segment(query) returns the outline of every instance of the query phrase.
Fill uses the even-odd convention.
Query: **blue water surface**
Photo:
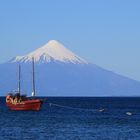
[[[67,98],[63,97],[54,97],[42,98],[46,100],[45,101],[40,111],[39,112],[31,111],[10,111],[5,105],[5,98],[1,97],[0,100],[0,139],[3,140],[63,140],[140,140],[140,98],[113,98],[109,97],[101,98],[72,97]],[[131,112],[132,114],[131,116],[127,115],[126,112]],[[106,109],[102,112],[100,112],[99,109]],[[51,106],[48,104],[51,103]]]

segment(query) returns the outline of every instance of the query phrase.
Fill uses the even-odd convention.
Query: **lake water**
[[[72,97],[74,98],[54,97],[44,98],[46,100],[42,107],[41,111],[37,112],[31,111],[10,111],[5,105],[5,98],[1,97],[0,100],[0,139],[3,140],[47,140],[140,140],[140,98],[110,98],[78,98]],[[131,116],[127,115],[126,112],[131,112],[132,114]],[[105,111],[100,112],[102,108]],[[51,102],[51,106],[49,105]]]

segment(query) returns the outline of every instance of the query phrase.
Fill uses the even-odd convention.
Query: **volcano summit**
[[[35,61],[35,62],[40,63],[45,63],[53,61],[55,61],[53,62],[57,61],[65,63],[82,64],[87,64],[87,62],[83,59],[78,56],[64,47],[62,44],[57,41],[53,40],[50,41],[46,44],[38,49],[24,56],[18,56],[13,59],[12,62],[31,62],[33,57],[34,57]]]

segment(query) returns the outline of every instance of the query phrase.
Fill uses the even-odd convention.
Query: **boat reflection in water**
[[[34,67],[34,58],[33,61],[33,80],[32,78],[33,82],[33,89],[32,96],[30,97],[25,96],[27,95],[21,95],[20,86],[21,69],[21,67],[19,64],[19,86],[18,90],[19,88],[18,92],[13,93],[9,93],[6,97],[6,103],[7,107],[11,110],[18,110],[16,111],[24,110],[28,110],[39,111],[43,102],[43,100],[35,98],[35,82]]]

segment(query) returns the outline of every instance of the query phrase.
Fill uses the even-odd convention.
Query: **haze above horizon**
[[[0,29],[1,33],[0,36],[1,40],[0,43],[0,63],[5,62],[15,56],[20,55],[24,55],[29,53],[48,42],[49,40],[54,39],[60,41],[67,48],[71,50],[78,55],[86,60],[95,64],[99,65],[104,68],[126,76],[140,81],[140,65],[138,61],[140,58],[139,51],[140,53],[140,11],[139,4],[140,6],[140,1],[136,0],[135,1],[125,0],[121,1],[121,0],[116,1],[106,0],[108,1],[101,0],[97,1],[89,0],[86,1],[76,0],[67,1],[63,0],[57,1],[53,0],[49,1],[49,0],[36,1],[32,0],[28,1],[20,1],[16,0],[12,1],[5,0],[0,2]]]

